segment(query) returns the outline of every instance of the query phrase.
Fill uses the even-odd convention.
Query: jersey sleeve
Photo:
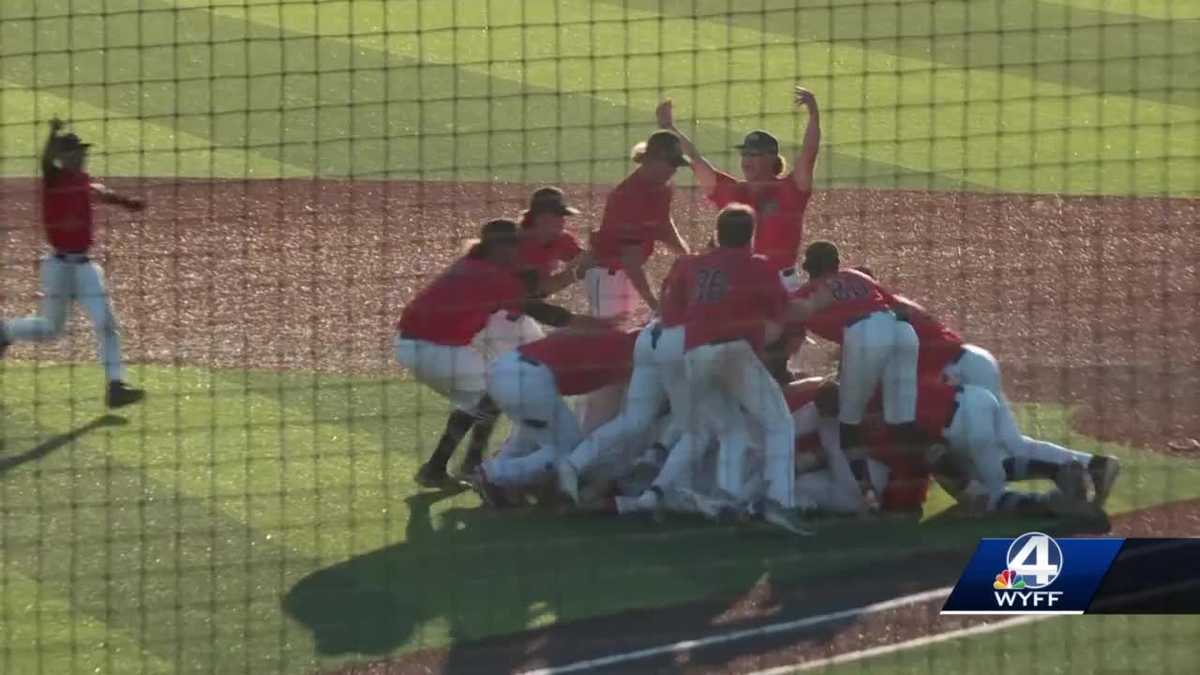
[[[712,191],[707,195],[710,202],[714,204],[717,208],[722,208],[737,200],[736,192],[736,188],[739,182],[732,176],[724,172],[716,171],[716,183]]]

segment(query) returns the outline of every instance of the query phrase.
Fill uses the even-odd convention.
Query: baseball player
[[[974,489],[962,491],[972,498],[968,506],[974,510],[1027,512],[1045,507],[1050,500],[1083,500],[1086,496],[1082,467],[1117,461],[1112,457],[1095,456],[1024,436],[1013,422],[1011,414],[1001,409],[1008,406],[985,388],[971,385],[954,386],[938,380],[927,378],[920,381],[917,425],[931,438],[944,441],[949,453],[957,453],[967,466]],[[1023,468],[1034,462],[1055,467],[1054,477],[1059,485],[1059,492],[1047,496],[1007,491],[1007,481],[1032,478]],[[1113,486],[1096,484],[1091,504],[1100,509]]]
[[[590,256],[582,257],[583,252],[576,238],[565,230],[566,217],[580,214],[578,209],[568,204],[561,188],[547,186],[540,188],[531,195],[529,206],[520,214],[517,256],[517,265],[527,284],[537,288],[537,295],[547,297],[575,283],[592,264]],[[539,324],[527,315],[501,311],[492,315],[484,329],[475,340],[477,348],[494,358],[523,344],[545,337]]]
[[[652,489],[638,498],[640,506],[653,507],[660,490],[686,479],[705,450],[695,393],[716,390],[725,392],[737,405],[726,406],[726,415],[740,414],[738,405],[765,430],[767,488],[763,515],[766,520],[797,533],[803,530],[796,524],[793,509],[794,454],[793,449],[794,425],[781,391],[759,358],[771,322],[781,319],[788,302],[787,292],[766,259],[751,252],[755,226],[754,210],[746,205],[734,204],[725,207],[717,217],[717,249],[703,254],[679,258],[664,283],[663,315],[679,314],[682,324],[669,330],[684,332],[683,376],[687,387],[667,389],[684,395],[671,399],[672,413],[683,427],[683,437],[672,449]],[[721,488],[735,491],[740,488],[740,476],[727,475]],[[737,421],[716,420],[717,428],[735,425]],[[721,451],[732,455],[744,450],[730,448]]]
[[[839,412],[841,442],[849,455],[869,501],[878,502],[878,496],[871,491],[861,460],[866,454],[859,429],[871,397],[882,381],[884,419],[902,443],[915,442],[919,436],[915,427],[918,339],[912,327],[898,318],[891,308],[894,303],[892,295],[868,276],[852,269],[841,269],[839,251],[831,241],[816,241],[806,249],[803,267],[811,280],[793,294],[789,331],[798,331],[795,321],[803,322],[802,328],[842,347],[839,375]]]
[[[681,149],[679,136],[668,130],[659,130],[634,148],[632,160],[639,166],[609,193],[599,229],[592,235],[591,244],[597,263],[584,277],[592,315],[601,317],[630,314],[637,308],[639,299],[652,310],[658,311],[658,301],[654,296],[644,268],[645,261],[653,254],[655,242],[660,242],[679,255],[688,254],[687,246],[680,236],[670,213],[673,189],[670,181],[678,168],[690,162]]]
[[[808,122],[803,142],[794,159],[795,168],[789,174],[777,139],[767,131],[752,130],[736,148],[741,153],[741,164],[744,180],[739,180],[717,169],[701,155],[696,147],[674,124],[672,100],[668,99],[659,105],[656,115],[660,126],[678,135],[697,181],[711,202],[720,209],[732,203],[744,203],[754,208],[757,218],[753,252],[766,257],[771,267],[781,275],[788,290],[793,291],[800,287],[801,283],[795,266],[803,234],[804,215],[812,195],[814,170],[821,139],[819,112],[814,93],[798,85],[794,90],[795,104],[808,110]]]
[[[914,301],[903,296],[894,295],[894,310],[913,327],[919,341],[918,364],[919,378],[980,387],[988,391],[998,400],[1002,428],[1010,430],[1018,428],[1003,390],[1001,371],[997,360],[990,351],[969,343]],[[1027,448],[1011,457],[1016,473],[1022,476],[1054,479],[1058,474],[1065,450],[1059,446],[1024,436]],[[1095,490],[1097,505],[1102,507],[1120,472],[1120,462],[1114,457],[1096,456],[1084,462]],[[1076,460],[1084,461],[1086,457],[1076,456]],[[864,274],[874,277],[868,269]]]
[[[490,316],[499,311],[527,314],[542,323],[550,326],[595,325],[600,323],[538,300],[535,291],[519,278],[516,260],[519,241],[517,223],[500,219],[483,224],[479,242],[411,300],[398,322],[395,343],[396,360],[418,380],[448,398],[454,406],[442,436],[432,456],[418,471],[416,481],[424,487],[439,487],[447,482],[446,464],[464,436],[477,425],[483,430],[473,432],[464,473],[473,472],[475,463],[481,458],[498,411],[486,392],[487,365],[490,359],[473,344],[479,332],[483,330]]]
[[[524,488],[550,477],[556,461],[577,444],[582,436],[578,419],[564,400],[565,396],[582,395],[627,379],[633,366],[633,351],[639,333],[614,330],[575,330],[565,329],[534,342],[523,345],[499,358],[492,367],[489,380],[489,394],[516,428],[514,435],[495,457],[484,461],[472,478],[472,485],[490,505],[503,505],[496,489]]]
[[[103,269],[88,256],[94,240],[93,196],[104,203],[118,205],[130,211],[141,211],[146,206],[142,200],[118,194],[93,179],[84,169],[90,144],[84,142],[74,133],[61,134],[64,123],[56,118],[50,121],[50,133],[42,154],[42,218],[46,236],[53,252],[43,257],[40,263],[42,302],[38,316],[0,322],[0,359],[10,343],[21,341],[49,341],[61,335],[72,303],[78,301],[90,316],[99,345],[99,358],[104,368],[107,383],[106,403],[109,408],[118,408],[143,400],[144,391],[125,384],[125,370],[122,359],[118,325],[104,280]]]

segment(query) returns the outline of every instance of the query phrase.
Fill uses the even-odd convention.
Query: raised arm
[[[141,199],[120,194],[115,192],[106,186],[98,182],[93,182],[90,185],[92,191],[100,201],[109,204],[114,204],[131,211],[142,211],[145,207],[145,202]]]
[[[671,99],[665,99],[656,110],[656,115],[659,126],[675,133],[680,138],[682,151],[690,158],[690,164],[697,182],[701,187],[705,194],[711,194],[717,186],[717,171],[708,160],[703,157],[695,145],[681,130],[676,127],[673,117],[673,104]]]
[[[54,162],[57,158],[59,133],[65,124],[59,118],[55,117],[50,120],[50,131],[43,149],[41,157],[41,164],[43,176],[48,177],[54,174],[58,169]]]
[[[795,89],[795,101],[798,106],[808,109],[808,122],[802,145],[794,160],[794,169],[792,178],[799,190],[807,192],[812,190],[815,165],[820,146],[821,134],[818,105],[814,93],[798,85]]]

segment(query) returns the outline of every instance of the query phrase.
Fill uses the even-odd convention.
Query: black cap
[[[71,132],[57,137],[56,142],[59,150],[72,150],[89,147],[93,144],[83,142],[77,134]]]
[[[528,209],[521,215],[530,216],[542,213],[554,213],[560,215],[578,215],[580,211],[566,203],[564,191],[557,187],[549,186],[540,188],[532,194]]]
[[[505,219],[497,219],[486,222],[482,227],[480,234],[480,242],[486,244],[493,244],[516,243],[518,226],[515,222]]]
[[[687,166],[691,161],[683,152],[680,138],[675,132],[661,128],[651,134],[645,144],[645,157],[664,160],[676,167]]]
[[[779,155],[779,142],[773,135],[768,132],[761,130],[754,130],[747,134],[742,143],[734,147],[743,152],[760,154],[775,155]]]
[[[838,269],[840,265],[840,254],[836,245],[832,242],[825,240],[818,240],[810,244],[806,249],[802,269],[811,274],[818,274]]]

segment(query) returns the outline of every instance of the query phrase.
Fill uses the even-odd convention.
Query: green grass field
[[[1200,57],[1200,6],[1166,0],[1006,0],[871,2],[746,0],[387,1],[3,0],[0,4],[0,175],[33,176],[47,118],[61,114],[98,146],[93,169],[99,175],[249,178],[304,176],[413,179],[610,182],[625,172],[627,147],[649,131],[655,102],[670,94],[681,116],[697,118],[696,141],[717,160],[748,128],[765,125],[792,147],[804,129],[790,108],[789,88],[797,79],[818,93],[827,135],[818,174],[823,185],[1186,196],[1200,195],[1200,94],[1194,78]],[[428,455],[444,420],[445,404],[432,394],[394,379],[145,366],[134,371],[153,397],[122,420],[102,414],[95,367],[8,361],[0,373],[0,673],[304,672],[350,659],[436,646],[572,619],[737,593],[763,578],[794,583],[836,571],[863,570],[922,546],[971,542],[980,535],[978,524],[861,525],[798,543],[763,532],[740,533],[685,519],[659,530],[613,520],[488,514],[470,494],[440,500],[418,495],[410,480],[418,455]],[[1091,664],[1163,672],[1195,662],[1194,621],[1092,618],[1039,624],[869,663],[874,672],[925,672],[932,658],[962,672],[1092,672]],[[1023,407],[1022,420],[1035,435],[1121,456],[1126,470],[1109,510],[1116,513],[1200,495],[1200,464],[1080,437],[1069,430],[1069,408],[1048,401]],[[299,610],[345,622],[359,633],[322,644],[281,609],[281,601],[307,576],[345,561],[357,583],[385,590],[353,596],[300,598]],[[1035,661],[1028,644],[1088,657],[1065,666]],[[1149,642],[1162,647],[1142,665],[1132,658]],[[937,492],[930,516],[949,505]]]

